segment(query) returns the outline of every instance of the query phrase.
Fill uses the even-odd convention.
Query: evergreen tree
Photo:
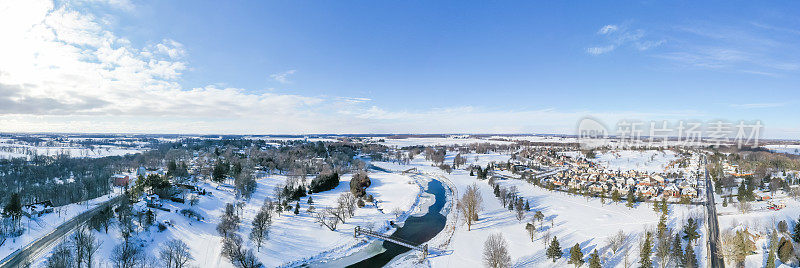
[[[577,242],[570,250],[570,258],[568,262],[569,263],[573,264],[576,268],[582,265],[583,263],[583,254],[581,251],[580,245]]]
[[[628,191],[627,198],[627,202],[626,206],[630,208],[633,208],[635,204],[635,197],[633,191]]]
[[[639,262],[641,268],[652,268],[652,261],[650,257],[652,250],[651,233],[647,232],[644,240],[640,246],[640,258]]]
[[[680,266],[684,266],[683,263],[683,250],[681,244],[682,240],[680,234],[681,233],[676,232],[675,239],[673,240],[672,251],[672,258],[677,261],[675,262]]]
[[[666,221],[667,221],[666,214],[661,214],[659,221],[657,225],[657,237],[659,237],[659,240],[664,235],[667,230]]]
[[[547,258],[551,259],[554,263],[560,258],[561,258],[562,253],[561,248],[558,241],[556,236],[554,236],[552,241],[549,246],[546,252],[546,254]]]
[[[494,189],[494,193],[496,197],[500,197],[500,193],[501,195],[499,185],[495,184]]]
[[[685,250],[683,261],[683,267],[688,268],[697,268],[698,266],[697,259],[694,250],[691,245],[687,243]]]
[[[596,249],[590,254],[589,261],[589,268],[602,268],[600,259]]]
[[[782,262],[787,263],[791,261],[791,260],[794,256],[794,250],[792,244],[792,242],[784,238],[781,238],[779,243],[778,244],[777,256],[781,261]]]
[[[212,181],[219,183],[220,183],[224,182],[227,177],[226,175],[228,171],[228,164],[223,162],[218,162],[214,167],[212,171]]]
[[[524,208],[525,210],[526,211],[530,211],[530,206],[529,201],[526,201],[525,204]]]
[[[618,203],[621,199],[621,197],[618,191],[614,190],[612,193],[611,198],[613,202]]]
[[[12,193],[7,204],[5,206],[3,211],[4,215],[11,218],[15,225],[18,225],[22,215],[22,207],[19,193]]]
[[[541,211],[537,211],[534,215],[534,218],[540,222],[540,228],[542,228],[545,217]]]
[[[308,204],[313,204],[314,203],[311,196],[310,195],[307,201]]]
[[[745,181],[742,181],[738,187],[738,189],[737,194],[738,192],[737,199],[740,201],[738,202],[747,201],[747,192],[746,188]]]
[[[683,238],[691,243],[693,243],[694,240],[698,239],[700,235],[699,235],[697,231],[698,225],[697,227],[697,222],[695,221],[691,218],[689,218],[686,225],[684,227],[684,231],[683,229],[684,234]]]
[[[775,231],[773,231],[770,236],[770,247],[769,249],[767,262],[765,268],[775,268],[775,260],[776,256],[775,252],[777,251],[777,243],[778,245],[777,235]]]
[[[793,231],[792,238],[795,243],[800,243],[800,221],[798,221],[795,225]]]
[[[156,220],[155,218],[155,214],[152,210],[148,209],[148,210],[145,214],[145,225],[149,227],[149,226],[154,224]]]
[[[297,215],[300,213],[299,208],[300,207],[299,202],[296,202],[296,204],[294,210],[294,214]]]

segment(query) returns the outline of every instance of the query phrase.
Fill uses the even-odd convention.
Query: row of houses
[[[662,173],[650,173],[634,170],[622,171],[605,169],[593,162],[580,157],[573,157],[566,154],[555,153],[544,149],[529,153],[526,159],[528,165],[540,165],[544,164],[560,166],[565,170],[544,177],[540,182],[567,190],[587,191],[598,194],[610,195],[615,192],[623,196],[631,192],[636,195],[646,198],[695,198],[699,197],[698,184],[701,177],[700,172],[689,168],[677,170],[667,169]],[[529,169],[522,172],[536,172]],[[523,169],[515,166],[515,171]],[[666,172],[672,170],[671,174]]]

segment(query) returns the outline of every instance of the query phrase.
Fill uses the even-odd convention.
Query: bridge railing
[[[354,236],[359,236],[357,235],[362,234],[380,239],[394,243],[398,245],[404,246],[414,250],[421,251],[425,257],[427,256],[429,251],[433,251],[440,252],[444,250],[430,247],[426,244],[417,244],[413,242],[404,240],[404,239],[386,236],[386,235],[374,232],[370,230],[365,230],[358,226],[354,230]]]

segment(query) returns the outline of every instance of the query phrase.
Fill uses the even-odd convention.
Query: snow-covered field
[[[142,153],[141,149],[126,148],[114,146],[98,145],[93,148],[79,147],[59,147],[33,146],[16,144],[0,143],[0,159],[5,158],[29,157],[30,154],[49,156],[62,155],[69,155],[70,157],[81,158],[97,158],[109,156],[121,156],[131,154]]]
[[[353,229],[357,226],[370,227],[383,232],[391,232],[388,221],[397,219],[391,211],[397,208],[407,213],[400,217],[404,219],[418,208],[420,187],[411,177],[390,173],[376,172],[369,174],[372,184],[366,191],[378,200],[377,206],[369,204],[363,208],[358,208],[354,217],[339,225],[336,231],[331,231],[315,222],[312,216],[305,210],[309,207],[307,196],[298,201],[301,207],[299,216],[289,212],[273,216],[273,223],[269,233],[269,238],[256,254],[267,268],[288,264],[297,261],[322,260],[346,256],[367,244],[361,237],[357,239],[353,237]],[[195,259],[191,264],[198,267],[233,267],[229,261],[221,256],[222,238],[215,229],[224,210],[225,204],[244,200],[237,200],[232,189],[206,183],[200,185],[211,193],[201,197],[199,204],[193,207],[187,204],[164,201],[164,206],[172,212],[156,210],[158,222],[170,221],[174,225],[163,232],[158,232],[155,226],[139,234],[148,255],[153,257],[157,256],[160,244],[171,239],[180,239],[186,243]],[[271,176],[258,180],[258,189],[251,199],[247,201],[241,216],[242,221],[238,233],[246,242],[247,247],[256,250],[256,245],[247,239],[251,229],[250,223],[266,198],[273,198],[273,187],[285,181],[285,176]],[[334,206],[339,194],[349,191],[350,175],[345,175],[336,189],[311,195],[316,209]],[[110,267],[108,259],[114,246],[120,243],[121,239],[115,226],[108,234],[95,232],[103,243],[99,252],[101,267]],[[190,208],[200,213],[205,219],[199,222],[182,216],[177,212],[185,208]]]
[[[505,144],[510,144],[513,142],[491,140],[487,139],[471,138],[462,138],[448,137],[446,138],[407,138],[399,139],[381,138],[385,141],[379,143],[387,146],[400,148],[410,146],[440,146],[463,145],[478,143]]]
[[[777,153],[782,153],[800,155],[800,145],[765,145],[764,148],[766,148],[771,151]]]
[[[800,214],[800,201],[788,197],[781,191],[774,196],[773,202],[777,204],[784,203],[786,207],[777,211],[767,209],[768,201],[762,201],[750,202],[751,206],[750,212],[742,214],[737,208],[737,203],[733,202],[726,207],[722,207],[722,199],[717,195],[715,196],[719,222],[720,234],[732,229],[746,227],[750,233],[757,235],[756,244],[757,249],[755,253],[746,257],[746,267],[762,267],[767,258],[766,253],[762,246],[768,246],[768,236],[771,231],[777,228],[778,221],[786,221],[789,227],[793,226],[792,223],[797,221]]]
[[[668,150],[661,151],[655,150],[638,151],[632,150],[613,150],[603,153],[598,153],[595,159],[589,159],[599,164],[608,169],[624,171],[633,170],[641,171],[650,173],[653,172],[663,172],[672,161],[679,159],[679,157],[675,152]]]
[[[636,236],[640,235],[646,230],[654,230],[658,220],[658,216],[649,204],[642,203],[633,208],[628,208],[623,204],[611,204],[608,199],[604,205],[599,198],[587,198],[579,196],[572,196],[559,192],[551,192],[519,180],[503,180],[498,183],[503,187],[516,186],[520,192],[520,196],[531,202],[531,211],[526,213],[526,219],[522,221],[517,220],[514,213],[503,207],[486,181],[479,181],[464,170],[455,170],[450,174],[445,173],[423,159],[416,159],[409,165],[400,165],[392,163],[375,163],[373,164],[399,169],[411,166],[416,167],[421,171],[446,177],[456,186],[458,192],[463,193],[468,185],[477,184],[483,198],[483,211],[479,214],[480,219],[469,232],[463,221],[458,224],[448,249],[452,250],[447,254],[430,258],[430,264],[434,267],[482,267],[482,257],[483,243],[490,234],[501,232],[509,244],[509,251],[514,267],[567,267],[566,258],[563,258],[554,264],[544,256],[546,249],[541,238],[542,230],[548,230],[557,237],[566,256],[568,248],[578,243],[586,257],[596,248],[604,260],[604,267],[624,267],[622,253],[612,254],[606,243],[607,237],[621,230],[630,235],[625,247],[629,250],[629,260],[635,263],[638,253]],[[675,230],[680,230],[688,217],[703,220],[703,206],[671,205],[668,226]],[[530,237],[525,229],[525,225],[536,210],[541,210],[546,218],[544,226],[535,240],[531,241]],[[706,246],[706,230],[701,223],[702,237],[695,247],[701,267],[705,266]],[[497,156],[486,155],[489,159]]]
[[[575,138],[564,137],[548,136],[494,136],[491,138],[507,139],[511,140],[528,141],[532,142],[553,143],[577,143],[579,139]]]

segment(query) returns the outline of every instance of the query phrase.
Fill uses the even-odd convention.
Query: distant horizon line
[[[386,137],[395,136],[422,137],[426,136],[431,137],[438,136],[442,137],[464,135],[480,137],[495,136],[544,136],[570,138],[574,138],[578,136],[577,134],[543,133],[374,133],[370,134],[362,133],[335,134],[331,133],[297,134],[208,134],[186,133],[136,133],[114,132],[0,132],[0,136],[7,135],[60,135],[69,136],[67,135],[100,136],[104,135],[115,136],[131,135],[140,136],[186,136],[209,137],[224,137],[228,136],[245,137],[249,136],[254,137],[287,137],[298,138],[321,137]],[[772,141],[800,141],[800,138],[759,138],[759,140]],[[679,138],[676,136],[670,136],[657,138],[671,140]],[[604,138],[610,138],[614,139],[619,137],[619,135],[609,135]],[[639,140],[651,137],[648,135],[641,135]],[[707,138],[702,138],[702,140],[707,140]]]

